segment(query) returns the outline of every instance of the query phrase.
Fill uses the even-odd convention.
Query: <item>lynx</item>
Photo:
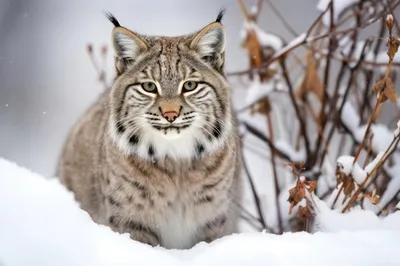
[[[224,26],[220,23],[224,12],[220,12],[216,20],[196,33],[174,37],[150,36],[140,35],[122,26],[112,14],[107,15],[113,24],[112,41],[115,53],[115,68],[117,74],[113,84],[82,117],[73,128],[65,144],[58,167],[58,174],[62,183],[73,192],[82,209],[88,212],[96,223],[106,225],[116,232],[129,234],[132,239],[154,246],[160,246],[170,249],[187,249],[202,241],[209,242],[237,231],[238,212],[236,206],[241,196],[240,174],[241,170],[240,143],[236,134],[235,120],[231,105],[231,92],[224,73],[225,45],[226,40]]]

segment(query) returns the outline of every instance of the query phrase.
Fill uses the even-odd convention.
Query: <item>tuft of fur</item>
[[[73,192],[82,209],[86,210],[95,222],[109,226],[115,231],[130,234],[132,239],[155,246],[160,245],[166,248],[187,249],[202,241],[209,242],[236,231],[238,216],[236,205],[241,196],[240,174],[241,169],[239,140],[236,135],[235,119],[232,111],[230,89],[224,74],[225,32],[221,22],[223,11],[216,20],[195,33],[176,37],[148,36],[135,33],[120,25],[116,18],[109,13],[109,19],[115,26],[112,35],[117,73],[114,83],[82,117],[72,129],[65,144],[58,166],[58,174],[62,183]]]
[[[219,12],[216,19],[216,22],[221,23],[222,20],[224,15],[225,15],[226,11],[226,9],[222,8]]]
[[[109,20],[115,27],[119,27],[121,26],[119,22],[112,13],[108,12],[105,13],[106,16]]]

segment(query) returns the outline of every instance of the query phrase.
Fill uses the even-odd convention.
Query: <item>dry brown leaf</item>
[[[376,194],[376,189],[374,189],[371,194],[366,194],[363,196],[371,200],[371,202],[375,205],[379,204],[380,200],[380,196]]]
[[[399,40],[396,39],[396,38],[390,37],[387,44],[388,45],[388,49],[387,53],[391,61],[392,61],[394,57],[398,50],[398,48],[400,44]]]
[[[324,87],[322,82],[318,75],[318,66],[317,61],[314,56],[313,52],[310,50],[307,55],[307,58],[306,73],[299,87],[296,91],[296,97],[299,98],[303,98],[307,93],[311,92],[315,94],[318,98],[321,102],[322,101],[324,94]]]
[[[386,77],[388,78],[384,78],[376,82],[373,88],[373,90],[377,93],[383,93],[383,94],[380,101],[382,103],[389,99],[389,100],[393,102],[397,102],[398,96],[393,83],[390,77]]]
[[[309,192],[310,193],[314,192],[314,189],[315,191],[317,185],[317,181],[306,181],[304,182],[307,187],[307,189]]]
[[[305,197],[306,191],[305,193],[305,188],[301,186],[301,182],[297,182],[296,186],[289,190],[289,195],[288,202],[291,203],[290,209],[289,210],[289,214],[293,213],[292,212],[292,209]]]
[[[299,207],[297,213],[297,215],[298,217],[303,219],[307,219],[311,218],[312,215],[311,212],[307,206],[306,207],[300,206]]]
[[[346,196],[350,196],[354,190],[355,188],[354,180],[353,179],[350,174],[350,176],[346,176],[343,182],[343,188],[344,186],[343,192]]]
[[[248,50],[251,68],[257,68],[261,66],[261,49],[256,32],[255,31],[251,29],[247,29],[246,35],[246,39],[242,42],[242,47]]]
[[[373,87],[374,92],[376,92],[378,94],[382,92],[383,92],[384,88],[385,90],[386,81],[384,77],[383,79],[379,80],[374,84],[374,89]],[[386,99],[384,95],[382,98],[381,96],[381,102],[383,102],[387,100],[387,97]]]
[[[260,99],[258,103],[258,112],[265,114],[266,114],[270,113],[271,109],[271,105],[269,99],[267,97],[263,97],[265,98]]]
[[[392,102],[397,102],[398,96],[393,83],[390,77],[389,76],[386,80],[386,86],[384,90],[384,95]]]

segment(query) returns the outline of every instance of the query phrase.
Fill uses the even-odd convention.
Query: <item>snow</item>
[[[352,171],[353,167],[353,163],[354,157],[352,156],[346,155],[342,155],[344,156],[340,156],[337,160],[337,163],[340,164],[342,172],[347,175],[349,175]]]
[[[349,130],[353,132],[356,131],[360,123],[360,119],[353,105],[349,102],[345,102],[342,109],[341,118],[343,122],[349,129]]]
[[[367,176],[376,166],[382,158],[384,154],[384,152],[380,152],[374,159],[373,161],[368,164],[365,168],[366,169],[362,169],[356,161],[353,166],[354,157],[353,156],[345,155],[340,156],[337,160],[337,162],[340,168],[341,172],[347,175],[351,174],[354,180],[359,184],[360,184],[364,181]]]
[[[317,5],[317,9],[322,12],[326,10],[331,1],[333,1],[334,13],[334,22],[337,22],[339,15],[348,7],[359,2],[359,0],[319,0],[318,4]],[[323,18],[323,22],[325,26],[329,26],[330,24],[330,11],[328,11],[324,14]]]
[[[252,22],[248,22],[246,21],[242,29],[241,34],[241,39],[243,40],[245,39],[247,35],[247,31],[252,30],[257,34],[258,40],[262,46],[270,46],[276,51],[280,50],[283,46],[284,45],[283,40],[279,37],[275,35],[266,32],[262,29],[256,24]]]
[[[381,230],[391,230],[396,231],[400,230],[400,212],[393,213],[384,218],[379,218],[373,211],[367,210],[363,210],[358,206],[354,208],[349,212],[345,214],[341,213],[341,209],[335,210],[331,210],[324,202],[314,197],[313,198],[318,208],[319,212],[316,219],[316,223],[313,230],[321,230],[325,232],[330,232],[332,233],[344,231],[353,231],[366,230],[370,231]]]
[[[365,167],[365,171],[368,173],[369,173],[374,169],[381,159],[383,159],[383,157],[385,153],[385,151],[384,153],[383,151],[379,153],[372,162],[371,162]]]
[[[304,161],[306,157],[305,151],[303,150],[296,151],[289,143],[284,140],[280,139],[282,140],[278,140],[275,142],[275,146],[276,148],[289,156],[291,161],[293,162],[297,162]]]
[[[302,33],[287,44],[284,48],[279,51],[279,53],[283,54],[302,43],[306,40],[307,35],[306,33]]]
[[[249,105],[253,104],[259,100],[265,97],[269,96],[270,93],[274,91],[284,91],[286,90],[286,86],[280,78],[276,77],[272,78],[269,80],[262,82],[261,83],[260,78],[257,74],[256,76],[255,74],[253,82],[252,80],[249,87],[247,90],[246,100],[246,104]]]
[[[317,225],[327,232],[307,233],[286,233],[281,236],[264,233],[243,233],[225,237],[210,244],[200,243],[190,250],[167,250],[160,247],[153,247],[131,240],[127,234],[117,234],[106,227],[95,224],[86,212],[80,209],[70,193],[55,179],[47,179],[0,157],[0,211],[2,215],[0,222],[0,266],[58,266],[155,265],[175,266],[192,265],[282,265],[310,265],[399,265],[400,257],[396,255],[400,247],[400,212],[396,212],[383,219],[377,217],[371,212],[357,210],[345,215],[332,211],[322,202],[317,201],[319,213]]]
[[[389,146],[393,139],[393,131],[389,130],[387,126],[383,124],[372,124],[370,130],[370,131],[373,135],[372,144],[372,149],[374,152],[378,152],[386,150]],[[366,131],[367,125],[363,125],[353,132],[356,139],[357,139],[360,143],[363,138]]]
[[[400,120],[399,120],[396,125],[396,130],[394,132],[394,137],[398,137],[400,133]]]
[[[353,178],[358,184],[362,183],[365,179],[367,175],[367,172],[360,167],[356,161],[353,165],[354,158],[353,156],[345,155],[341,155],[337,160],[337,162],[342,172],[346,175],[347,175],[351,174]]]
[[[263,98],[267,96],[274,90],[275,86],[276,85],[272,82],[265,82],[261,83],[258,75],[256,75],[250,85],[248,89],[248,91],[246,99],[246,103],[248,104],[252,104]]]

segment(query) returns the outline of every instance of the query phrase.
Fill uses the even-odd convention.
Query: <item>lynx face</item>
[[[111,91],[111,116],[109,122],[110,135],[121,151],[127,154],[136,154],[143,157],[155,160],[161,159],[166,156],[191,159],[199,157],[207,153],[211,153],[223,144],[228,133],[231,129],[230,92],[223,73],[225,41],[225,34],[222,24],[217,20],[195,34],[176,37],[155,37],[141,36],[117,24],[113,31],[113,42],[115,50],[115,62],[118,75]]]

